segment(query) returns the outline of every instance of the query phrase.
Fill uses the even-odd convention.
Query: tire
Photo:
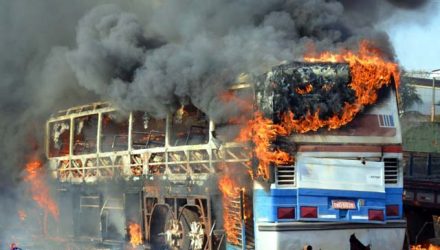
[[[165,236],[162,234],[164,233],[166,229],[165,227],[166,223],[170,218],[171,214],[169,210],[166,206],[157,206],[153,212],[150,227],[150,243],[152,247],[152,249],[167,249],[167,245],[165,240]]]
[[[195,212],[187,208],[184,208],[181,212],[179,220],[183,228],[182,228],[184,236],[183,239],[182,248],[180,249],[185,250],[191,250],[191,241],[187,234],[189,234],[191,230],[191,226],[190,226],[192,222],[196,222],[200,221],[200,218],[197,212]],[[204,246],[206,243],[206,235],[204,235]]]

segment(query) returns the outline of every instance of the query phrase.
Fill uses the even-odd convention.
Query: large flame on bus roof
[[[367,41],[362,41],[359,46],[359,50],[355,52],[346,50],[339,53],[327,52],[317,54],[312,52],[304,56],[304,61],[309,62],[329,62],[338,63],[343,62],[348,63],[351,75],[351,81],[348,86],[353,89],[355,94],[355,101],[352,103],[345,103],[341,112],[323,120],[319,116],[319,110],[314,113],[308,113],[303,118],[295,119],[294,113],[290,111],[283,113],[280,124],[274,124],[272,120],[265,118],[260,111],[256,111],[253,120],[249,121],[241,131],[238,140],[242,142],[252,140],[255,145],[254,152],[259,161],[258,171],[257,176],[261,176],[266,180],[269,176],[269,168],[271,164],[280,165],[292,163],[293,159],[288,153],[277,149],[272,149],[272,142],[279,136],[285,136],[294,133],[304,133],[326,127],[330,130],[339,128],[344,125],[352,121],[364,106],[373,104],[377,101],[378,95],[378,90],[394,81],[397,90],[400,78],[400,73],[398,65],[396,63],[386,60],[379,50]]]
[[[30,184],[30,191],[33,199],[46,213],[50,213],[57,221],[59,217],[59,210],[56,202],[51,197],[49,188],[45,182],[43,178],[42,169],[43,165],[41,161],[34,156],[26,165],[26,175],[24,179]]]

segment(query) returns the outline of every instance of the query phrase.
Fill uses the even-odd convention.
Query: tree
[[[406,111],[415,104],[419,104],[423,103],[423,102],[415,87],[416,82],[413,78],[407,77],[402,77],[399,89],[400,98],[399,107],[403,114]]]

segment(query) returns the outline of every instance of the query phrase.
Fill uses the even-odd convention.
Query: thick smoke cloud
[[[360,39],[371,39],[390,59],[395,57],[386,32],[375,29],[378,25],[402,9],[422,10],[429,5],[428,1],[403,1],[301,0],[220,0],[198,1],[194,0],[130,1],[89,0],[69,1],[47,0],[34,1],[14,0],[0,0],[0,101],[0,187],[3,193],[0,197],[0,220],[3,225],[9,225],[14,220],[22,190],[16,188],[23,175],[22,170],[27,157],[36,145],[39,151],[43,150],[44,122],[51,113],[70,106],[98,100],[111,101],[126,110],[144,110],[161,117],[178,107],[182,103],[191,102],[217,120],[225,119],[225,114],[234,112],[234,106],[220,104],[217,98],[243,72],[258,76],[281,62],[301,59],[301,55],[312,45],[318,50],[344,48],[355,48]],[[0,226],[0,238],[6,230]]]
[[[230,85],[240,73],[245,72],[254,75],[262,74],[272,66],[287,61],[300,60],[302,54],[312,45],[318,50],[345,48],[356,48],[360,39],[369,39],[392,60],[395,54],[386,33],[376,29],[376,25],[388,18],[400,8],[420,8],[426,5],[427,1],[423,1],[418,4],[392,1],[343,1],[253,0],[234,1],[216,0],[209,1],[179,0],[170,0],[150,4],[146,7],[153,10],[151,15],[142,20],[134,14],[126,12],[115,6],[100,6],[91,11],[79,22],[76,47],[65,55],[80,84],[105,99],[110,99],[124,109],[146,110],[156,116],[163,117],[188,100],[217,120],[224,118],[225,110],[220,108],[216,97]],[[231,107],[225,106],[230,113]]]
[[[422,7],[426,5],[429,1],[430,0],[420,0],[416,1],[412,0],[388,0],[391,4],[395,5],[395,6],[407,9],[417,9]]]
[[[24,175],[23,169],[26,162],[34,150],[39,150],[37,154],[42,153],[45,121],[52,112],[67,107],[98,99],[96,95],[80,87],[73,72],[65,59],[58,55],[63,54],[67,51],[67,47],[74,46],[75,36],[75,30],[78,20],[89,10],[101,2],[99,1],[80,0],[73,3],[55,0],[35,1],[6,1],[0,0],[0,47],[1,51],[0,64],[0,167],[0,248],[5,248],[4,237],[20,234],[16,227],[18,223],[17,210],[36,206],[31,200],[22,180]]]

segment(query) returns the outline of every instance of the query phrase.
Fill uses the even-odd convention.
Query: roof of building
[[[406,72],[403,74],[403,78],[410,79],[408,80],[412,82],[416,85],[428,86],[432,86],[434,76],[436,78],[435,85],[436,87],[440,87],[440,74],[436,72],[418,71],[408,71],[410,72]]]
[[[431,79],[426,78],[422,78],[412,77],[404,76],[404,78],[407,78],[411,83],[412,84],[422,86],[426,86],[431,87],[433,83],[432,77]],[[436,79],[435,84],[436,88],[439,87],[440,87],[440,79]]]

